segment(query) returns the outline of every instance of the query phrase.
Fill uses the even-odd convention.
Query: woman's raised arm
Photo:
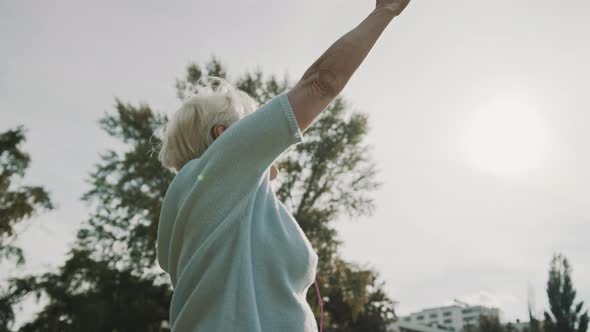
[[[391,20],[402,12],[411,0],[377,0],[375,9],[355,28],[340,38],[315,61],[304,74],[298,83],[287,94],[300,129],[304,132],[317,117],[343,89],[353,74],[365,58]]]

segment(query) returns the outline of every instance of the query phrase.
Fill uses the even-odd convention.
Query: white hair
[[[172,115],[171,119],[160,128],[162,144],[158,154],[158,159],[165,168],[172,169],[177,172],[189,161],[201,156],[214,140],[212,136],[212,128],[217,125],[230,126],[248,114],[254,112],[258,107],[258,103],[247,93],[234,87],[221,77],[208,76],[205,83],[197,86],[194,96],[188,98],[178,110]]]

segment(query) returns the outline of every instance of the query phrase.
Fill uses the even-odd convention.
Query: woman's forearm
[[[302,80],[307,79],[314,79],[328,95],[335,96],[339,94],[345,86],[351,77],[366,57],[384,30],[397,14],[386,8],[377,7],[356,27],[347,33],[339,39],[318,58],[303,75]]]
[[[342,90],[365,58],[391,20],[402,12],[411,0],[376,0],[376,8],[356,27],[347,33],[330,46],[309,68],[294,88],[288,92],[288,99],[301,131],[304,132]]]

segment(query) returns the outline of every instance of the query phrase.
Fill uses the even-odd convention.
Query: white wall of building
[[[482,306],[465,306],[454,305],[449,306],[426,309],[416,313],[413,313],[407,316],[399,318],[402,321],[407,323],[431,326],[443,326],[447,328],[452,328],[453,330],[458,332],[462,330],[465,325],[471,324],[475,325],[478,324],[478,320],[480,315],[499,317],[499,309],[495,308],[490,308]]]

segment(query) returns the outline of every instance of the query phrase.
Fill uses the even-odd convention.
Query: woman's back
[[[302,142],[302,135],[294,116],[286,94],[283,93],[232,126],[212,144],[202,156],[185,164],[171,183],[164,199],[158,233],[158,263],[170,275],[174,290],[170,312],[170,321],[173,331],[318,331],[315,318],[306,300],[306,292],[314,281],[318,258],[298,224],[274,194],[269,179],[269,167],[288,147]]]

